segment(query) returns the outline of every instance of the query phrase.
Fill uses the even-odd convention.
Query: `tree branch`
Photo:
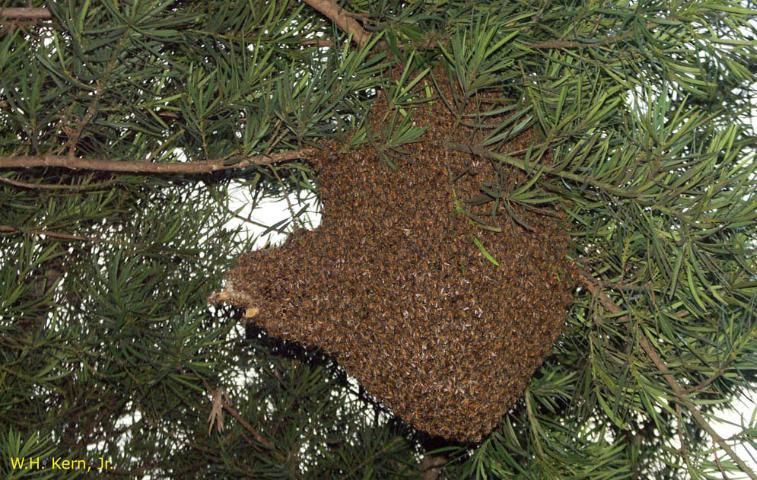
[[[54,239],[70,241],[99,241],[99,239],[92,237],[87,237],[70,234],[62,232],[52,231],[37,229],[24,229],[6,225],[0,225],[0,234],[22,234],[43,235]]]
[[[591,47],[601,45],[605,43],[591,43],[574,41],[564,40],[549,40],[535,43],[527,43],[526,46],[533,49],[541,49],[545,50],[550,49],[573,49]]]
[[[312,39],[304,39],[298,43],[302,45],[307,46],[312,46],[332,48],[334,47],[334,42],[328,39],[318,38]]]
[[[731,458],[739,467],[746,474],[753,480],[757,480],[757,476],[735,452],[728,444],[713,428],[708,422],[696,405],[688,398],[683,388],[672,375],[668,367],[659,355],[657,351],[646,336],[642,335],[639,340],[640,345],[659,371],[663,374],[663,377],[684,406],[689,410],[697,424],[710,435],[713,439]]]
[[[533,49],[574,49],[598,47],[630,39],[634,37],[633,32],[626,32],[619,35],[611,36],[593,41],[551,40],[533,43],[526,43],[526,46]]]
[[[98,183],[77,185],[59,184],[31,183],[4,177],[0,177],[0,183],[4,183],[19,188],[28,189],[51,190],[58,190],[79,191],[90,190],[109,187],[118,183],[116,180],[109,180]]]
[[[235,159],[219,159],[203,161],[181,163],[177,162],[167,163],[158,163],[138,161],[120,161],[100,159],[71,158],[57,155],[27,156],[0,156],[0,169],[36,168],[41,167],[54,167],[75,170],[82,170],[129,173],[156,174],[193,174],[210,173],[230,169],[240,169],[255,165],[266,165],[305,158],[313,154],[314,150],[310,148]]]
[[[52,15],[48,8],[32,8],[4,8],[0,9],[0,18],[14,20],[48,20],[52,19]]]
[[[698,425],[709,434],[716,444],[725,451],[742,471],[748,475],[750,479],[757,480],[757,476],[735,452],[728,444],[712,427],[696,405],[690,400],[682,386],[673,376],[668,366],[660,356],[656,349],[645,335],[640,335],[639,340],[640,346],[655,366],[680,402],[687,408]],[[597,296],[604,308],[614,314],[621,314],[623,310],[608,297],[600,288],[597,281],[585,271],[579,270],[579,275],[584,285],[591,294]],[[622,318],[629,322],[629,317],[625,314]]]
[[[86,126],[90,123],[97,113],[97,108],[99,101],[105,91],[99,79],[96,88],[88,106],[84,116],[78,121],[76,126],[71,131],[67,142],[64,148],[67,152],[68,158],[74,158],[76,150],[79,144],[81,136]],[[108,78],[116,64],[117,57],[115,54],[106,68],[106,73],[103,75]]]
[[[223,388],[210,389],[206,382],[205,385],[211,396],[211,411],[208,418],[209,422],[209,426],[208,435],[212,432],[214,426],[218,432],[224,431],[224,419],[223,412],[225,411],[238,421],[242,427],[250,433],[258,443],[269,449],[273,449],[274,445],[257,431],[250,423],[246,421],[230,402],[228,396]],[[249,440],[243,433],[244,437]]]
[[[351,35],[356,44],[360,47],[364,47],[369,40],[370,35],[353,16],[337,5],[334,0],[304,0],[304,2],[331,20],[343,31]]]
[[[270,450],[274,448],[273,444],[264,437],[248,422],[240,414],[227,400],[223,405],[224,410],[230,414],[240,425],[252,435],[256,441],[265,447]]]

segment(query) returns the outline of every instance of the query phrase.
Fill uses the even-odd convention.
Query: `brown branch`
[[[70,134],[67,142],[63,147],[67,152],[67,157],[71,159],[75,158],[75,151],[79,144],[81,136],[86,126],[90,123],[97,113],[97,106],[101,97],[105,90],[98,80],[98,84],[91,100],[83,117],[78,121],[76,126],[69,132]],[[115,62],[111,60],[107,68],[107,72],[105,76],[109,76]]]
[[[233,406],[223,388],[210,389],[207,383],[204,383],[211,396],[211,411],[208,418],[209,424],[208,434],[211,434],[214,426],[219,433],[224,430],[224,417],[223,412],[225,411],[238,421],[243,428],[253,436],[258,443],[269,449],[273,449],[273,444],[259,433],[256,429],[249,424]],[[242,434],[248,441],[250,440],[246,435]]]
[[[574,41],[560,40],[551,40],[547,41],[533,43],[527,43],[526,46],[533,49],[571,49],[589,47],[596,45],[596,44],[587,43]]]
[[[711,426],[695,404],[688,397],[683,388],[672,375],[669,369],[647,337],[642,335],[639,340],[640,345],[655,365],[658,370],[663,374],[663,377],[684,406],[686,406],[694,419],[732,459],[739,467],[746,474],[753,480],[757,480],[757,476],[735,452],[728,444]]]
[[[299,42],[301,45],[333,48],[334,46],[334,42],[328,39],[316,38],[318,39],[304,39]]]
[[[27,229],[19,228],[7,225],[0,225],[0,234],[28,234],[41,236],[42,235],[55,239],[70,241],[99,241],[99,239],[92,237],[87,237],[70,234],[62,232],[53,231],[38,229]]]
[[[570,49],[589,48],[603,46],[632,38],[634,36],[632,32],[627,32],[622,34],[608,37],[594,41],[585,41],[557,40],[551,40],[533,43],[525,43],[526,46],[533,49]]]
[[[353,16],[337,5],[334,0],[304,0],[304,2],[331,20],[343,31],[351,35],[356,44],[360,47],[364,47],[370,39],[370,35]]]
[[[727,369],[728,368],[724,366],[720,366],[714,374],[705,380],[695,386],[689,387],[684,390],[687,395],[698,393],[704,390],[712,384],[722,376],[723,376]]]
[[[71,158],[57,155],[27,156],[0,156],[0,169],[36,168],[41,167],[54,167],[75,170],[83,170],[113,172],[151,174],[193,174],[210,173],[230,169],[241,169],[256,165],[266,165],[305,158],[313,154],[314,150],[310,148],[235,159],[220,159],[182,163],[178,162],[166,163],[155,163],[147,161],[119,161],[100,159]]]
[[[49,9],[45,8],[2,8],[0,11],[0,18],[15,20],[48,20],[52,19],[52,15]]]
[[[232,417],[240,423],[240,425],[252,435],[256,441],[268,449],[272,449],[274,448],[273,444],[259,433],[252,425],[247,422],[235,408],[226,400],[223,405],[224,410],[229,413]]]
[[[90,190],[108,187],[118,183],[116,180],[109,180],[94,184],[75,185],[59,184],[49,184],[25,182],[4,177],[0,177],[0,182],[20,188],[28,189],[51,190],[60,190],[77,191]]]
[[[668,366],[660,356],[656,349],[645,335],[640,335],[639,340],[640,346],[655,366],[680,402],[687,408],[698,425],[707,432],[718,446],[729,455],[739,468],[753,480],[757,480],[757,476],[735,452],[728,444],[712,427],[696,405],[690,400],[682,386],[673,376]],[[583,271],[579,271],[582,282],[591,294],[598,297],[604,308],[614,314],[622,314],[622,309],[609,298],[600,288],[597,281],[590,275]],[[622,319],[630,321],[627,315],[622,315]]]

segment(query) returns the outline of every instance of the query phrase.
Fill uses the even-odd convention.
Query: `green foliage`
[[[438,450],[451,460],[441,472],[447,478],[722,478],[740,469],[708,435],[639,344],[648,340],[709,422],[739,396],[754,395],[757,348],[755,332],[755,138],[749,123],[754,93],[755,37],[753,12],[737,1],[577,2],[352,1],[339,3],[376,34],[365,49],[354,48],[345,34],[301,1],[49,1],[52,22],[15,22],[0,29],[0,156],[55,155],[124,161],[185,162],[221,159],[231,166],[241,158],[311,146],[328,137],[378,145],[387,162],[409,153],[424,132],[414,107],[433,98],[433,92],[416,93],[438,65],[455,86],[449,106],[461,122],[484,132],[479,145],[453,146],[524,173],[523,182],[509,192],[496,177],[482,187],[481,202],[518,221],[517,210],[560,206],[570,220],[574,259],[620,312],[612,311],[601,298],[579,287],[563,334],[516,407],[480,446],[448,445]],[[339,368],[316,352],[294,351],[241,327],[230,311],[206,305],[235,258],[252,247],[250,237],[226,225],[236,214],[227,201],[232,179],[250,192],[255,204],[264,193],[313,188],[313,171],[298,163],[189,177],[74,172],[50,168],[0,172],[0,475],[10,478],[54,478],[47,472],[9,471],[9,456],[87,458],[110,457],[117,473],[133,478],[417,478],[424,440],[357,391]],[[262,440],[227,412],[224,432],[208,431],[209,393],[220,388]],[[380,136],[366,127],[365,117],[379,87],[387,93],[388,104]],[[729,444],[755,444],[757,422],[753,414]],[[529,130],[534,139],[527,147],[504,154],[501,147]],[[480,100],[488,95],[507,100],[495,107]],[[27,2],[4,1],[0,7],[25,7]],[[330,38],[331,48],[307,41]]]
[[[423,102],[423,98],[417,98],[414,90],[430,71],[429,66],[411,77],[414,66],[415,51],[409,57],[405,66],[398,80],[388,82],[383,86],[386,98],[386,111],[373,121],[380,124],[379,133],[371,135],[370,141],[377,151],[380,158],[391,168],[396,168],[395,159],[408,156],[411,152],[401,147],[420,141],[426,128],[417,126],[409,112],[414,107]],[[427,102],[431,92],[427,92]]]
[[[25,439],[12,428],[0,435],[0,452],[4,460],[0,467],[0,471],[5,479],[13,480],[25,477],[23,466],[28,465],[28,459],[48,459],[54,454],[55,449],[49,436],[41,436],[35,433],[31,434]],[[39,479],[62,478],[74,478],[79,474],[68,472],[64,472],[60,475],[52,471],[41,471],[34,477]]]

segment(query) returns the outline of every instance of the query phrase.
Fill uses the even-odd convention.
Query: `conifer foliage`
[[[77,478],[81,463],[62,464],[59,459],[109,460],[108,475],[129,478],[669,478],[757,478],[739,445],[755,445],[757,418],[746,411],[738,434],[725,439],[713,428],[717,412],[754,393],[757,347],[755,331],[755,138],[749,120],[754,114],[755,12],[739,1],[469,1],[62,0],[49,2],[0,0],[0,477]],[[477,133],[441,146],[510,175],[483,180],[474,208],[457,209],[490,242],[497,234],[486,227],[503,221],[526,231],[531,217],[557,211],[566,221],[578,284],[562,333],[518,401],[489,436],[477,443],[442,442],[410,427],[364,392],[329,355],[273,339],[244,321],[247,313],[207,303],[237,259],[253,246],[248,233],[228,223],[240,215],[228,202],[232,185],[241,185],[255,200],[274,193],[318,191],[312,158],[324,158],[323,149],[373,148],[382,168],[398,170],[426,134],[422,117],[430,102],[442,102],[456,123]],[[389,99],[381,128],[372,128],[368,115],[377,98]],[[302,209],[289,223],[268,226],[269,231],[291,231]]]

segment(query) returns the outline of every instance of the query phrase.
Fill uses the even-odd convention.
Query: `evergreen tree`
[[[735,446],[755,443],[757,420],[749,411],[738,435],[722,439],[712,426],[717,411],[754,392],[757,340],[755,329],[755,181],[754,132],[748,123],[754,107],[755,11],[735,0],[643,1],[378,1],[64,0],[47,2],[0,0],[0,475],[4,478],[72,478],[83,475],[76,465],[52,471],[52,458],[111,460],[108,476],[158,478],[742,478],[757,478]],[[344,146],[368,142],[402,156],[423,132],[411,123],[416,106],[412,99],[394,106],[404,120],[379,135],[368,130],[365,117],[379,90],[409,95],[416,80],[428,82],[440,74],[455,86],[448,108],[462,116],[463,106],[492,94],[513,100],[506,111],[491,111],[483,101],[472,121],[495,117],[484,142],[446,146],[522,171],[526,180],[509,202],[529,206],[557,205],[570,217],[571,253],[581,277],[563,334],[515,407],[492,434],[476,445],[431,442],[371,401],[333,360],[316,352],[294,349],[244,328],[231,308],[207,304],[238,256],[253,246],[244,229],[227,226],[238,213],[228,203],[230,187],[241,184],[258,201],[263,195],[314,190],[315,173],[306,160],[327,141]],[[500,147],[530,128],[533,141],[519,152],[503,154]],[[11,458],[39,459],[45,470],[13,468]],[[291,231],[292,223],[271,226],[269,230]]]

